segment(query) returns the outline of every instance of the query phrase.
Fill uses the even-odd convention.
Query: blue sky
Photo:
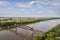
[[[0,0],[0,17],[60,17],[60,0]]]

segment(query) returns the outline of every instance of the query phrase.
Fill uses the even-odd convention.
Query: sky
[[[0,0],[0,17],[60,17],[60,0]]]

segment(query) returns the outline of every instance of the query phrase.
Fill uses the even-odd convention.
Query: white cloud
[[[10,3],[6,1],[0,1],[0,5],[3,6],[1,5],[6,6],[10,4]]]
[[[35,1],[28,2],[28,3],[16,2],[12,2],[4,1],[0,1],[0,6],[14,6],[18,7],[27,8],[33,7],[36,3]]]
[[[32,7],[37,3],[34,1],[30,1],[32,2],[24,3],[19,3],[21,2],[18,3],[17,1],[16,6],[26,8],[27,7],[28,8]]]
[[[56,2],[55,0],[49,1],[48,0],[43,0],[41,1],[41,0],[34,0],[30,2],[27,2],[27,3],[22,3],[22,2],[13,2],[12,3],[7,1],[0,1],[0,5],[9,6],[9,5],[13,5],[13,7],[10,7],[8,9],[13,9],[14,8],[15,9],[16,6],[17,8],[22,7],[21,9],[19,9],[19,14],[20,12],[23,13],[23,16],[25,16],[24,14],[26,14],[27,17],[30,14],[30,16],[32,15],[33,16],[35,15],[35,16],[56,16],[56,15],[58,16],[60,14],[58,13],[60,11],[60,1],[57,0]],[[24,8],[31,8],[31,9],[25,10]],[[32,7],[34,7],[33,9]],[[23,9],[21,10],[21,9]],[[14,12],[15,12],[15,11]],[[17,12],[18,13],[18,12]],[[27,13],[27,14],[26,13]],[[28,14],[29,13],[29,14]]]

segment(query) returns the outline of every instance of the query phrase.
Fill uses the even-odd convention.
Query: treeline
[[[0,18],[0,27],[12,25],[17,24],[25,24],[38,22],[40,21],[51,20],[53,18],[41,18],[37,17],[33,18],[26,17],[28,18]]]
[[[0,27],[12,25],[17,24],[24,24],[33,23],[41,21],[49,20],[56,19],[54,18],[46,18],[34,17],[29,18],[31,17],[22,17],[20,18],[0,18]]]
[[[41,36],[37,36],[32,40],[60,40],[60,24],[59,24],[55,26],[50,30],[46,32]]]

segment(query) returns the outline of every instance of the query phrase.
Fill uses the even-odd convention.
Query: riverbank
[[[32,39],[35,40],[60,40],[60,24],[59,24],[55,26],[51,29],[44,33],[43,34],[42,36],[37,36],[34,38]]]
[[[11,26],[9,25],[21,24],[26,24],[35,23],[36,22],[49,20],[55,19],[57,18],[41,18],[37,17],[33,18],[28,18],[30,17],[25,18],[21,17],[23,18],[0,18],[0,27]]]
[[[24,32],[20,34],[25,35],[24,37],[28,38],[26,35],[29,35],[31,33],[30,30],[26,30],[24,29],[26,25],[26,27],[30,29],[30,27],[34,28],[34,31],[36,27],[36,30],[39,30],[39,31],[35,31],[33,32],[34,34],[33,35],[36,35],[35,33],[37,33],[37,35],[39,34],[40,35],[41,32],[41,29],[44,29],[43,33],[45,30],[47,30],[46,32],[51,29],[51,28],[54,27],[54,25],[59,24],[60,23],[60,19],[57,19],[56,20],[54,19],[54,20],[45,20],[46,21],[36,22],[36,23],[32,23],[32,25],[31,24],[25,24],[25,25],[22,24],[22,26],[17,24],[13,24],[13,26],[12,26],[12,24],[10,24],[8,23],[9,25],[2,27],[1,31],[0,32],[1,35],[6,35],[7,33],[6,31],[12,32],[10,31],[11,29],[9,27],[13,27],[13,26],[15,27],[15,26],[19,26],[17,27],[17,32],[19,33],[19,32]],[[1,34],[1,31],[4,31],[3,33]],[[16,28],[14,29],[14,28],[12,30],[15,30],[16,33],[16,30],[15,30]],[[11,40],[13,37],[11,36],[12,38],[9,37]],[[12,34],[10,34],[8,33],[8,35],[12,35]],[[15,35],[13,31],[13,35]],[[20,35],[21,37],[18,38],[21,38],[22,36]],[[21,29],[21,27],[23,27],[23,28]],[[17,37],[17,36],[14,36],[14,37]],[[40,38],[38,35],[37,38],[39,37]],[[25,38],[22,38],[22,39],[25,39]],[[27,27],[28,25],[29,27]],[[4,33],[5,31],[6,33]],[[5,38],[6,36],[3,39]],[[33,38],[33,37],[30,37]],[[38,39],[35,39],[38,40]],[[51,26],[53,26],[51,27]],[[5,29],[7,29],[5,30]],[[27,34],[25,35],[25,34]],[[1,39],[1,37],[0,38]],[[7,40],[7,38],[6,39]],[[11,22],[12,23],[12,22]],[[30,25],[30,26],[29,25]],[[24,26],[24,27],[23,26]],[[20,27],[20,28],[19,27]],[[21,31],[22,30],[22,31]]]

